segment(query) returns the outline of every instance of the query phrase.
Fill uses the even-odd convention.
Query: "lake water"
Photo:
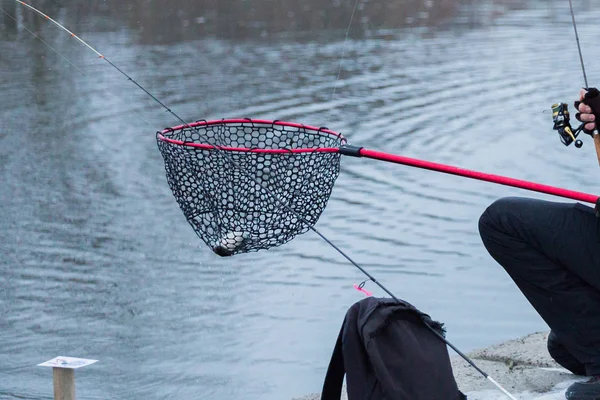
[[[52,399],[51,371],[34,365],[60,355],[97,359],[98,363],[77,372],[77,389],[80,399],[157,399],[284,400],[320,390],[333,345],[347,308],[363,297],[352,286],[366,278],[312,232],[273,250],[221,259],[196,238],[169,190],[154,132],[179,123],[109,65],[65,33],[24,9],[1,4],[20,24],[3,15],[0,48],[0,399]],[[476,12],[464,7],[450,17],[417,27],[388,21],[372,22],[365,16],[375,3],[362,1],[353,22],[363,28],[345,38],[351,9],[338,16],[336,27],[315,27],[310,35],[260,21],[239,33],[228,28],[187,31],[176,24],[204,25],[215,13],[178,14],[170,8],[168,18],[157,8],[142,11],[143,4],[124,2],[118,18],[100,6],[76,13],[68,2],[37,2],[187,120],[238,117],[279,119],[326,127],[343,133],[353,145],[593,193],[600,177],[592,142],[587,136],[583,149],[565,148],[552,128],[550,106],[559,100],[572,105],[583,81],[567,0],[522,2],[518,8],[487,1]],[[316,227],[395,293],[446,324],[449,340],[464,352],[547,328],[499,266],[485,252],[477,232],[478,217],[495,198],[511,195],[556,198],[483,182],[366,159],[345,158],[331,200]],[[600,58],[598,12],[586,1],[573,1],[591,87],[600,79],[594,61]],[[377,296],[384,295],[374,284],[366,285]],[[241,7],[248,2],[227,2],[228,7]]]

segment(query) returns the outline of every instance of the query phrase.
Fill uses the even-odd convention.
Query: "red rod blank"
[[[495,183],[558,196],[594,204],[598,201],[599,196],[560,188],[512,178],[469,170],[443,164],[435,163],[417,159],[365,149],[360,149],[360,156],[373,159],[411,166],[475,179]]]

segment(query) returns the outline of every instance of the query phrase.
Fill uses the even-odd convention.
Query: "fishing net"
[[[339,172],[339,148],[346,140],[337,133],[324,129],[283,122],[248,120],[222,120],[218,121],[203,121],[166,129],[157,133],[158,146],[164,160],[168,184],[184,215],[199,237],[218,255],[225,256],[271,248],[288,242],[297,235],[305,232],[317,222],[326,205]]]

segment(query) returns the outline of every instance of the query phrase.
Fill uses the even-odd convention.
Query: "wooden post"
[[[54,400],[75,400],[75,370],[66,368],[53,367],[52,370],[52,375],[54,383]]]
[[[60,356],[37,365],[44,367],[51,367],[53,371],[54,400],[76,400],[75,393],[75,385],[74,370],[80,368],[96,363],[98,360],[85,359]]]
[[[75,390],[74,369],[62,368],[58,367],[53,367],[54,400],[75,400]]]

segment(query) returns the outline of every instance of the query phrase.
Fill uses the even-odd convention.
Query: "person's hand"
[[[581,89],[579,95],[579,100],[576,104],[577,111],[579,111],[576,116],[576,119],[582,122],[587,122],[584,127],[587,130],[592,131],[596,128],[595,117],[590,107],[582,103],[584,99],[587,92],[585,89]]]

